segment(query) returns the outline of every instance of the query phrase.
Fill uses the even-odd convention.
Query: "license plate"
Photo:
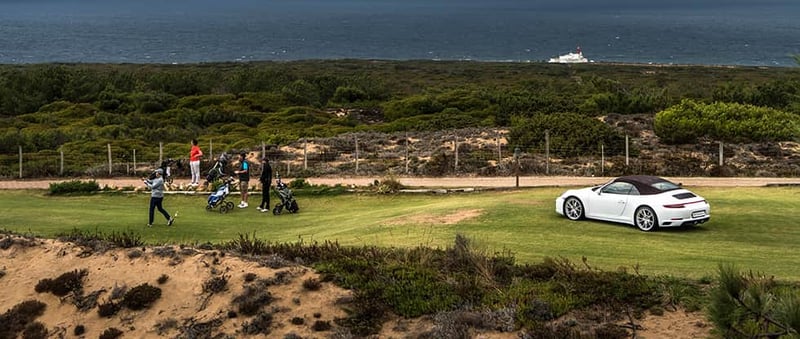
[[[692,212],[691,216],[693,217],[691,218],[696,218],[704,216],[706,214],[705,211],[694,211],[696,212]]]

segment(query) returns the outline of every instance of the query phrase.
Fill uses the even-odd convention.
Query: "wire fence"
[[[260,157],[267,156],[274,170],[284,176],[304,177],[323,176],[484,176],[542,175],[610,176],[626,174],[644,174],[674,176],[800,176],[800,148],[794,143],[779,143],[752,145],[730,145],[710,141],[696,144],[659,148],[642,144],[648,140],[627,137],[623,146],[613,148],[600,144],[578,150],[579,156],[561,157],[557,154],[575,153],[575,146],[550,144],[547,137],[544,143],[533,145],[509,145],[506,131],[494,131],[458,131],[450,133],[437,132],[408,134],[357,133],[328,138],[302,138],[285,145],[261,144],[232,150],[223,145],[210,142],[204,145],[205,156],[201,163],[201,172],[205,174],[213,166],[219,154],[224,152],[230,156],[242,150],[247,151],[250,162],[258,165]],[[0,154],[0,177],[7,179],[49,177],[107,177],[147,175],[166,159],[174,159],[171,172],[174,177],[189,177],[188,144],[184,152],[165,152],[162,143],[152,149],[126,150],[121,144],[107,143],[105,156],[72,153],[56,150],[28,153],[20,147],[17,154]],[[231,156],[228,171],[237,164],[236,156]]]

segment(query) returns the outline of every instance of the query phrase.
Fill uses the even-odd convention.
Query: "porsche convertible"
[[[660,227],[674,227],[703,224],[710,219],[710,205],[704,198],[665,179],[654,176],[635,175],[619,177],[601,185],[579,189],[568,190],[556,199],[556,212],[571,220],[592,219],[635,225],[639,230],[647,232],[656,230]]]

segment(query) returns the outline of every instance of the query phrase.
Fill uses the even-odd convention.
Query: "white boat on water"
[[[551,63],[584,63],[591,62],[583,56],[580,46],[578,46],[575,53],[570,53],[563,55],[561,55],[555,58],[550,58],[548,62]]]

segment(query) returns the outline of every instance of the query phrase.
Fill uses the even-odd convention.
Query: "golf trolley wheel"
[[[289,206],[288,209],[291,213],[297,213],[299,210],[299,208],[296,202],[297,201],[292,201]]]
[[[219,208],[219,212],[222,214],[224,214],[228,212],[229,208],[228,209],[227,205],[221,205]]]
[[[225,204],[228,210],[232,210],[234,207],[234,206],[233,202],[227,201],[229,202],[225,202],[227,203]]]
[[[210,205],[206,205],[205,209],[207,210],[205,211],[210,211],[214,208]]]
[[[275,215],[280,215],[282,211],[283,207],[283,205],[282,204],[278,204],[273,208],[272,213]]]

